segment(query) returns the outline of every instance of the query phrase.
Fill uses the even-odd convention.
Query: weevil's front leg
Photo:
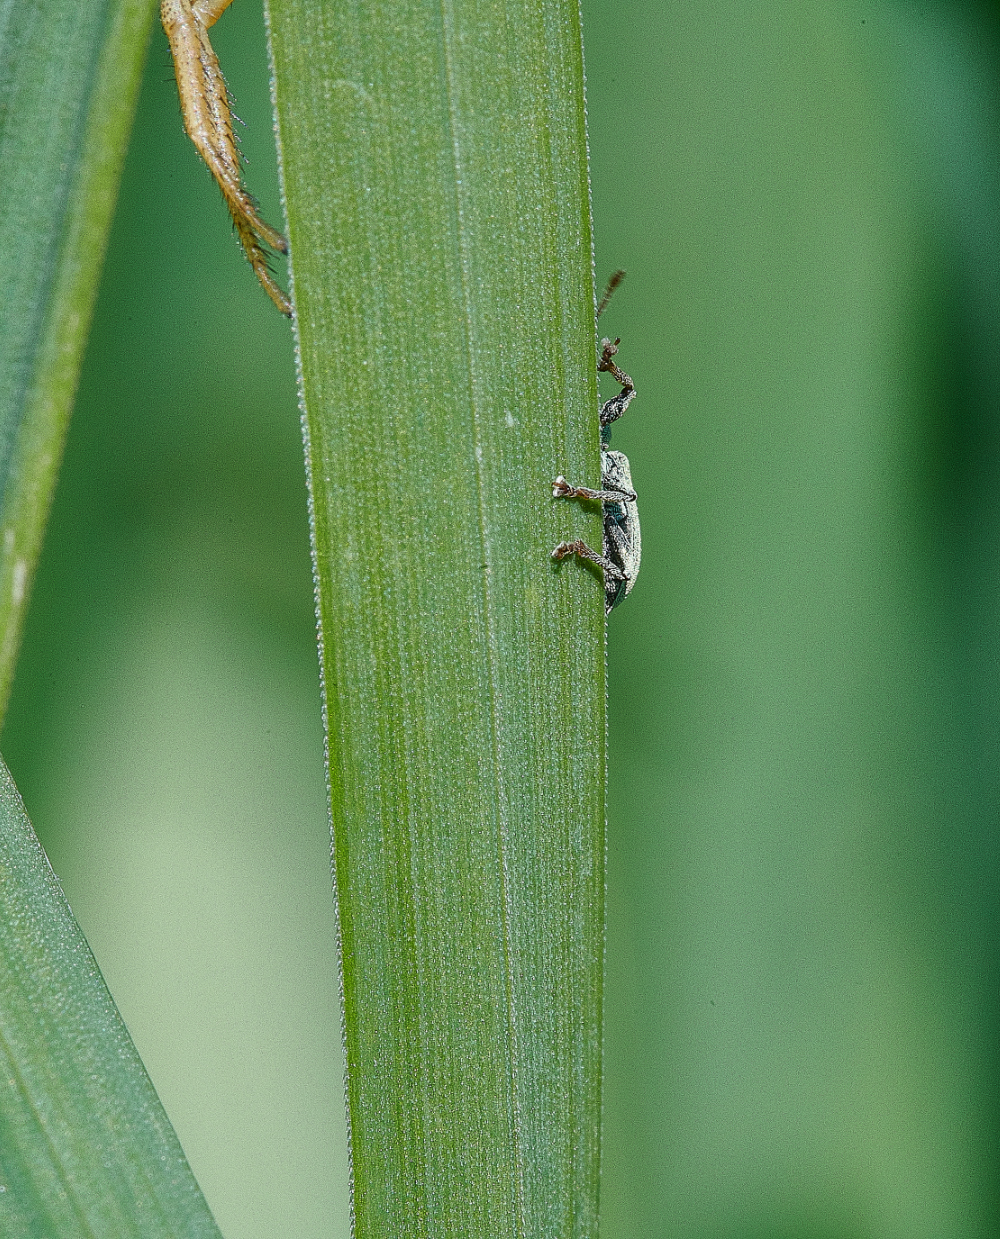
[[[570,542],[560,542],[551,553],[552,559],[561,560],[574,554],[601,567],[607,576],[619,581],[625,580],[625,574],[622,569],[607,557],[596,552],[580,539]]]
[[[553,498],[578,498],[608,502],[634,502],[638,499],[635,491],[625,491],[614,489],[597,490],[584,487],[575,487],[569,484],[563,476],[559,475],[553,482]]]
[[[208,30],[232,0],[161,0],[161,19],[171,47],[185,129],[218,183],[231,213],[239,239],[260,282],[281,311],[290,315],[291,304],[274,279],[269,269],[265,245],[283,253],[287,253],[287,242],[282,234],[261,219],[253,199],[243,185],[226,84],[208,36]]]
[[[622,386],[622,390],[618,395],[611,398],[602,405],[600,412],[600,425],[604,428],[624,414],[636,393],[632,379],[619,368],[613,359],[617,353],[620,339],[610,340],[606,338],[602,340],[602,351],[597,367],[598,373],[607,372]]]

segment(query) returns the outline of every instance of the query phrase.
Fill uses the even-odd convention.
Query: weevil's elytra
[[[553,481],[553,497],[601,500],[603,517],[603,547],[600,555],[581,540],[560,543],[552,552],[552,558],[559,560],[575,554],[603,568],[605,591],[605,609],[606,615],[630,593],[638,574],[641,560],[641,540],[636,494],[632,485],[629,461],[623,453],[611,450],[609,446],[611,424],[625,413],[636,393],[633,382],[614,362],[621,339],[610,340],[606,338],[601,341],[601,354],[597,366],[598,372],[609,372],[622,388],[620,393],[606,401],[600,408],[602,476],[600,490],[571,486],[561,474]],[[613,275],[598,308],[598,317],[625,273],[619,271]]]
[[[242,183],[239,151],[234,134],[228,89],[207,33],[233,0],[161,0],[161,19],[172,53],[185,130],[211,171],[228,205],[239,241],[261,285],[281,312],[290,317],[293,309],[287,295],[276,282],[270,268],[267,247],[285,255],[289,246],[283,235],[260,218],[255,201]]]

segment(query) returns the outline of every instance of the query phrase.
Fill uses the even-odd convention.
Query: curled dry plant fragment
[[[273,278],[265,246],[284,254],[289,249],[285,237],[260,217],[255,201],[242,183],[240,158],[234,134],[228,90],[207,32],[233,0],[161,0],[161,20],[172,51],[185,129],[219,185],[233,219],[237,235],[256,276],[276,306],[289,317],[292,312],[291,302]]]

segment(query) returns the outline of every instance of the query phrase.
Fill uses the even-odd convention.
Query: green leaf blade
[[[5,273],[5,294],[0,305],[0,714],[6,705],[29,589],[41,544],[97,290],[154,9],[154,0],[51,0],[4,4],[0,19],[0,257]]]
[[[579,16],[575,3],[317,5],[306,0],[272,0],[270,7],[281,145],[296,298],[328,710],[337,892],[342,941],[355,1212],[358,1235],[592,1235],[596,1232],[604,870],[604,705],[603,592],[596,576],[577,563],[552,564],[557,541],[579,536],[600,547],[600,511],[551,499],[551,479],[559,472],[589,486],[599,483],[591,255]]]
[[[0,1032],[0,1231],[13,1239],[37,1235],[134,1237],[138,1239],[218,1239],[218,1230],[61,889],[32,830],[8,771],[0,762]]]

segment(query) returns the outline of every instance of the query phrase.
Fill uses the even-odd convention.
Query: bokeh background
[[[622,265],[630,274],[606,318],[640,394],[614,438],[632,456],[647,557],[633,597],[609,621],[611,767],[604,1239],[991,1239],[998,1234],[998,810],[1000,795],[1000,23],[995,5],[962,0],[584,1],[598,278]],[[1,748],[227,1239],[341,1239],[348,1219],[325,797],[305,502],[290,334],[240,258],[219,196],[182,135],[166,42],[156,31],[74,422]],[[269,218],[280,222],[259,1],[239,0],[216,27],[215,42],[244,121],[249,182]]]

